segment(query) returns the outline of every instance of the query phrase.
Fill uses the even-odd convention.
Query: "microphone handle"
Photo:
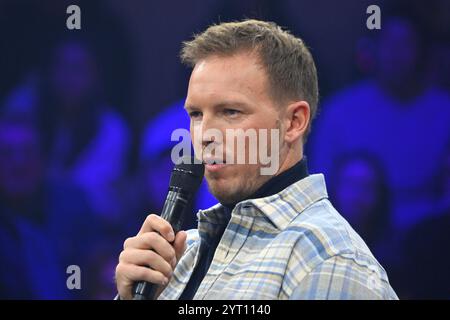
[[[168,221],[172,227],[175,235],[181,228],[184,218],[183,214],[186,207],[189,201],[189,194],[185,193],[182,189],[175,187],[169,187],[169,191],[165,202],[162,210],[161,217]],[[134,285],[133,292],[133,300],[153,300],[157,292],[159,286],[155,284],[144,281],[139,281]]]
[[[184,209],[188,206],[190,198],[190,194],[184,192],[181,188],[175,187],[170,187],[168,193],[161,215],[162,218],[169,222],[172,227],[175,235],[179,232],[184,221]]]

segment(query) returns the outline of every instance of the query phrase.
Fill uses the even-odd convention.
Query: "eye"
[[[189,112],[189,117],[192,119],[199,119],[202,115],[202,113],[198,111],[193,111]]]
[[[224,109],[223,112],[225,115],[233,117],[234,116],[236,116],[240,114],[241,112],[239,110],[233,109]]]

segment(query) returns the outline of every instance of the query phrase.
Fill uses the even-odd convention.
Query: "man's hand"
[[[121,252],[115,274],[118,292],[121,299],[132,299],[132,290],[133,284],[137,281],[145,281],[159,285],[158,295],[167,284],[178,261],[183,254],[186,248],[186,240],[187,236],[186,232],[181,231],[174,235],[172,227],[168,222],[157,215],[152,214],[147,217],[138,234],[134,237],[128,238],[124,243],[124,250]]]

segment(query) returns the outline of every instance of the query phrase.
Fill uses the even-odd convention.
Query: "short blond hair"
[[[311,116],[308,127],[303,138],[305,142],[310,131],[311,123],[317,112],[319,98],[317,73],[314,61],[309,50],[301,39],[294,36],[288,31],[283,29],[275,23],[250,19],[238,22],[230,22],[212,25],[203,32],[194,36],[193,40],[184,42],[180,54],[182,62],[193,68],[197,62],[211,55],[231,55],[245,50],[255,51],[267,73],[270,85],[270,93],[275,102],[282,103],[289,101],[305,100],[309,103]]]

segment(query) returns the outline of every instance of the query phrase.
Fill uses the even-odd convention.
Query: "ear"
[[[288,143],[292,143],[302,138],[307,130],[310,119],[310,108],[309,104],[305,101],[296,101],[296,102],[289,104],[286,109],[284,115],[284,119],[286,126],[286,131],[284,136],[284,140]]]

